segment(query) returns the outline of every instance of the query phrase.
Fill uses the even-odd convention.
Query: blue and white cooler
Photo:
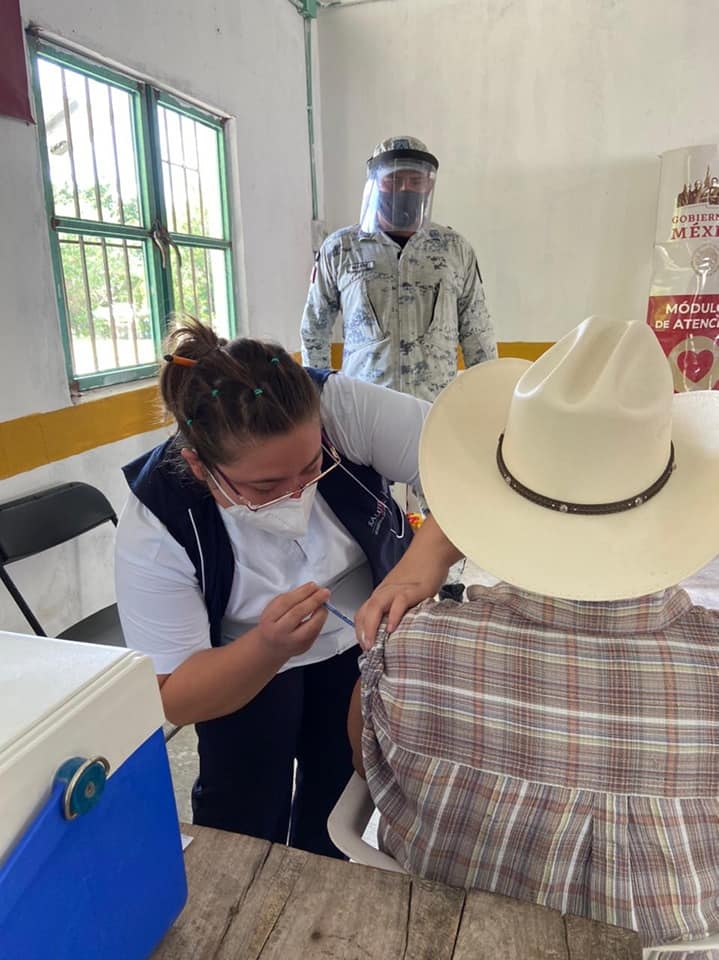
[[[163,733],[163,712],[151,660],[130,650],[0,632],[0,959],[13,960],[146,960],[185,904],[186,884],[180,833]]]

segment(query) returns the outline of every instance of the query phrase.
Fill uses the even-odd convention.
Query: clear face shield
[[[425,160],[408,156],[413,151],[390,151],[368,162],[367,182],[364,189],[360,225],[362,231],[367,233],[384,232],[410,235],[429,225],[431,218],[432,199],[437,170],[435,165]]]

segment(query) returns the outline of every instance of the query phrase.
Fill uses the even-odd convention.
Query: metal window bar
[[[139,357],[138,340],[136,319],[137,315],[135,307],[134,294],[130,269],[128,249],[126,241],[122,241],[123,261],[125,280],[127,291],[127,301],[131,307],[130,330],[134,360],[137,365],[140,362]]]
[[[97,157],[95,146],[95,141],[92,108],[90,93],[89,78],[84,76],[85,103],[88,126],[88,130],[91,148],[91,155],[93,175],[93,183],[95,198],[97,220],[104,222],[104,217],[98,172]]]
[[[161,111],[162,115],[165,139],[165,143],[166,159],[163,159],[163,163],[166,167],[167,173],[167,177],[166,181],[168,185],[170,197],[170,206],[172,221],[173,231],[177,233],[177,220],[176,207],[174,193],[174,186],[170,156],[170,143],[168,121],[168,112],[165,108],[159,107],[157,111]]]
[[[60,253],[60,260],[61,266],[60,270],[64,304],[68,305],[69,301],[65,271],[62,265],[62,249],[60,241],[58,239],[58,245]],[[74,340],[70,334],[69,324],[68,331],[67,343],[70,353],[71,368],[74,372],[77,368],[77,361]]]
[[[179,300],[179,308],[181,313],[185,313],[186,311],[184,295],[184,288],[182,274],[182,267],[178,255],[177,280],[176,286],[177,290],[177,296]]]
[[[202,251],[203,255],[207,290],[208,301],[211,317],[214,319],[216,315],[216,307],[212,276],[208,251],[206,249]]]
[[[113,100],[113,88],[107,84],[108,106],[108,111],[112,141],[113,151],[113,159],[115,175],[115,183],[117,194],[120,223],[126,224],[125,216],[118,156],[116,127],[115,124],[115,116]]]
[[[89,278],[84,238],[79,236],[78,240],[82,274],[85,305],[88,323],[88,328],[91,345],[94,367],[97,370],[99,366],[98,361],[96,334],[94,323],[91,294],[89,286]],[[70,342],[74,341],[71,326],[68,332],[70,335]]]
[[[200,166],[200,156],[199,143],[197,133],[198,127],[198,123],[193,123],[192,128],[194,140],[195,154],[197,158],[198,189],[200,222],[201,234],[204,236],[208,235],[205,223],[204,196],[203,197],[202,174]]]
[[[188,233],[194,233],[190,209],[188,175],[188,163],[186,154],[183,117],[178,115],[179,130],[182,162],[181,166],[184,183],[185,201]],[[192,281],[194,307],[193,314],[199,316],[199,303],[197,291],[197,279],[195,265],[194,250],[192,249],[190,259],[190,266]]]
[[[216,308],[215,299],[212,276],[212,272],[210,266],[209,254],[206,248],[202,252],[204,262],[205,274],[207,286],[207,293],[210,316],[214,319],[216,315]]]
[[[210,283],[210,272],[208,269],[208,259],[206,251],[198,250],[197,253],[198,259],[202,259],[204,265],[203,274],[204,284],[206,291],[207,300],[210,316],[214,319],[215,316],[214,305],[211,294]]]
[[[197,158],[198,188],[200,223],[201,232],[204,237],[208,234],[205,221],[205,214],[203,184],[202,171],[200,165],[200,153],[198,137],[198,123],[193,123],[192,128],[194,140],[195,154]],[[212,288],[212,276],[210,268],[208,251],[205,248],[202,253],[204,262],[204,267],[208,296],[208,303],[210,314],[210,319],[215,318],[215,311],[214,294]]]
[[[194,248],[190,248],[190,272],[192,284],[192,292],[194,307],[193,312],[196,317],[199,313],[199,304],[197,282],[197,276],[195,266]]]
[[[186,214],[187,230],[188,234],[193,234],[192,216],[190,208],[188,176],[188,162],[186,154],[183,117],[177,116],[180,144],[181,161],[179,165],[182,174],[184,186],[185,210]]]
[[[109,313],[110,333],[116,367],[120,367],[117,339],[117,334],[114,307],[114,299],[110,275],[107,250],[107,240],[103,237],[100,241],[102,255],[103,275],[105,290]]]
[[[200,305],[202,298],[202,277],[199,275],[196,262],[196,250],[191,247],[190,267],[193,291],[193,298],[195,305],[195,315],[198,315],[200,311]],[[207,310],[208,315],[204,319],[211,324],[211,316]]]
[[[66,70],[61,67],[62,97],[68,147],[68,157],[71,171],[73,199],[74,203],[76,216],[79,218],[81,215],[75,160],[75,156],[71,120],[71,112],[67,89],[67,83]]]

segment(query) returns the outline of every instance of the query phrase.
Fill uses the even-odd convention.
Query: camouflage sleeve
[[[325,242],[315,258],[306,302],[300,327],[303,364],[321,368],[329,368],[331,364],[331,335],[340,307],[340,302],[331,255],[332,251]]]
[[[469,367],[486,360],[496,358],[497,354],[496,341],[492,321],[486,304],[480,271],[475,254],[470,247],[463,291],[458,303],[459,333],[459,341],[462,349],[465,366]]]

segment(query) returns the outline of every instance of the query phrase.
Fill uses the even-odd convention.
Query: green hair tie
[[[218,388],[214,388],[211,392],[211,397],[215,398],[219,395],[220,391]]]
[[[255,397],[257,397],[261,396],[264,392],[262,388],[254,388],[253,392]]]
[[[192,418],[187,418],[185,421],[187,427],[191,427],[191,426],[193,422]]]
[[[273,356],[270,360],[271,364],[278,365],[280,362],[279,358],[275,356]]]

